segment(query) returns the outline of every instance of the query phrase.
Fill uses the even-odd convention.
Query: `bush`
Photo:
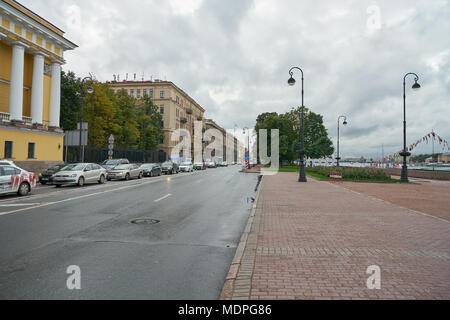
[[[344,178],[355,179],[370,179],[389,180],[390,177],[383,171],[375,169],[367,168],[362,168],[340,167],[326,167],[319,166],[315,167],[307,167],[306,170],[307,172],[316,173],[324,176],[329,177],[331,172],[340,172]]]

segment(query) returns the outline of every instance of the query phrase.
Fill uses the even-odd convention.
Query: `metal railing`
[[[32,118],[30,117],[22,116],[22,120],[26,123],[24,124],[31,125],[32,125]]]
[[[3,121],[10,121],[10,115],[9,113],[1,112],[0,113],[0,120]]]

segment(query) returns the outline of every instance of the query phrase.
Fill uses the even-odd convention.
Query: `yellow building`
[[[445,163],[450,163],[450,153],[442,153],[444,154],[439,154],[438,157],[438,162]]]
[[[65,62],[63,54],[67,50],[76,49],[76,45],[64,38],[64,32],[30,10],[13,0],[0,0],[0,158],[12,160],[24,168],[31,170],[63,160],[63,131],[59,128],[60,114],[60,85],[61,67]]]
[[[146,95],[150,97],[154,103],[159,109],[163,119],[164,140],[162,144],[158,146],[159,150],[166,152],[166,158],[168,159],[172,152],[172,150],[178,143],[178,141],[171,141],[171,135],[177,129],[185,129],[189,131],[191,135],[191,154],[190,158],[194,159],[194,124],[197,120],[202,122],[202,132],[205,127],[204,113],[205,111],[196,101],[173,83],[169,81],[164,81],[157,80],[153,81],[116,81],[108,82],[109,87],[116,92],[124,90],[130,95],[139,99]]]

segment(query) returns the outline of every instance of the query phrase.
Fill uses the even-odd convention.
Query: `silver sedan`
[[[143,175],[143,170],[138,165],[134,164],[123,164],[115,167],[108,172],[107,179],[108,181],[113,180],[129,180],[133,178],[136,178],[141,179]]]

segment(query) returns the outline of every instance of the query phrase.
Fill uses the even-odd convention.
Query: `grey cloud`
[[[257,115],[267,111],[285,112],[300,104],[300,80],[295,88],[287,86],[288,71],[291,66],[301,66],[305,72],[305,103],[312,110],[323,115],[325,124],[331,137],[336,141],[337,117],[342,114],[349,116],[349,124],[342,133],[341,148],[344,156],[348,155],[373,157],[380,154],[381,144],[385,144],[386,154],[401,149],[403,112],[402,99],[402,80],[405,72],[415,72],[420,75],[422,90],[416,93],[411,91],[412,79],[408,79],[407,108],[408,142],[411,143],[433,129],[450,141],[450,75],[450,7],[448,1],[404,0],[393,1],[379,0],[375,2],[367,0],[323,1],[274,0],[240,1],[205,0],[197,10],[190,14],[175,14],[168,1],[146,1],[28,0],[22,0],[23,4],[45,17],[67,32],[67,37],[81,46],[65,56],[68,62],[64,68],[73,70],[80,76],[92,71],[100,80],[111,80],[113,74],[137,73],[173,81],[187,92],[207,110],[207,115],[226,128],[253,126]],[[365,10],[372,4],[378,5],[381,13],[381,29],[369,35],[366,24],[369,16]],[[74,5],[81,7],[82,30],[69,25],[66,8]]]

